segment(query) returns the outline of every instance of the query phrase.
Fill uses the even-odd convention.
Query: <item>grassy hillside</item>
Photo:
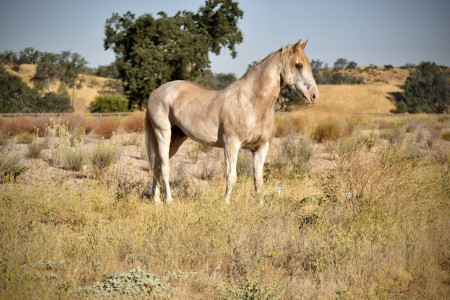
[[[325,113],[329,112],[338,113],[388,113],[394,108],[392,92],[393,93],[402,91],[398,86],[402,85],[411,71],[411,69],[405,69],[395,68],[387,70],[381,67],[358,67],[354,69],[343,69],[339,71],[354,77],[362,77],[366,84],[362,85],[323,85],[319,86],[320,99],[316,105],[304,108],[308,113],[312,112]],[[80,89],[75,89],[74,100],[74,106],[75,112],[85,112],[89,104],[101,91],[105,82],[110,79],[97,76],[81,75],[84,79],[83,87]],[[34,86],[31,81],[36,69],[35,65],[22,64],[18,73],[9,69],[9,71],[21,77],[30,87]],[[53,89],[56,90],[59,85],[58,80],[54,85]]]
[[[414,68],[397,68],[387,69],[383,67],[357,67],[353,69],[343,69],[335,70],[331,68],[330,69],[331,72],[338,71],[342,73],[347,74],[353,77],[362,78],[365,84],[382,84],[403,85],[406,79]]]
[[[87,75],[81,75],[84,81],[81,89],[69,90],[71,97],[74,91],[74,99],[73,104],[75,112],[79,113],[86,112],[89,105],[94,99],[103,89],[105,82],[112,79],[102,77]],[[24,82],[26,82],[30,87],[34,87],[31,79],[36,71],[36,65],[22,64],[18,72],[16,72],[10,68],[6,69],[13,74],[20,76]],[[56,91],[60,85],[60,81],[56,81],[53,85],[52,91]]]
[[[391,84],[386,84],[382,85],[319,85],[319,92],[320,94],[318,102],[314,105],[303,106],[301,110],[308,113],[390,113],[390,110],[395,109],[392,93],[399,92],[402,90],[398,87]]]

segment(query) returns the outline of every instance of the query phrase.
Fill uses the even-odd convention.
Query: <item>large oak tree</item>
[[[129,103],[130,107],[143,108],[151,92],[165,82],[178,79],[195,80],[200,77],[205,70],[209,68],[210,63],[208,55],[210,51],[218,55],[223,47],[228,48],[232,57],[236,56],[235,46],[243,41],[242,34],[237,25],[238,21],[243,15],[243,11],[239,9],[238,4],[231,0],[207,0],[197,13],[186,11],[180,11],[170,18],[165,12],[159,12],[156,18],[149,14],[145,14],[137,18],[133,13],[128,12],[123,15],[115,13],[106,21],[104,45],[105,50],[112,49],[116,56],[116,64],[123,83],[125,93],[130,99]]]

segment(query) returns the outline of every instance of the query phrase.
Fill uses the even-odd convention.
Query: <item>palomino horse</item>
[[[146,116],[146,131],[148,156],[153,169],[152,198],[159,203],[160,185],[164,187],[166,203],[172,202],[172,197],[169,182],[169,160],[188,137],[199,143],[216,147],[224,148],[226,163],[226,183],[225,202],[229,203],[231,191],[236,181],[236,166],[239,148],[250,149],[253,154],[254,185],[256,193],[261,192],[263,184],[263,166],[274,127],[274,104],[284,83],[291,87],[308,103],[314,103],[319,95],[310,64],[304,51],[307,41],[301,45],[301,40],[294,45],[288,45],[270,54],[254,66],[242,77],[221,90],[211,90],[187,81],[172,81],[161,86],[152,92],[148,100]]]

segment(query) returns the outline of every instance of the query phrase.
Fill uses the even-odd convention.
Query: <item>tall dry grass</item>
[[[118,133],[119,127],[121,123],[119,119],[114,117],[105,117],[103,118],[99,118],[96,122],[96,124],[94,128],[94,132],[99,136],[106,139],[110,139],[113,135]]]
[[[221,176],[213,177],[204,184],[197,185],[193,193],[176,194],[173,205],[157,205],[144,198],[125,181],[134,179],[123,176],[111,181],[87,178],[75,185],[70,180],[31,184],[9,183],[0,185],[0,243],[1,263],[0,298],[80,298],[80,288],[105,279],[106,275],[138,268],[163,276],[174,287],[168,298],[177,299],[299,299],[335,298],[376,299],[444,299],[449,293],[449,251],[450,193],[448,163],[435,159],[434,148],[421,148],[423,144],[416,144],[423,153],[419,158],[408,144],[411,137],[416,137],[417,131],[409,133],[402,143],[389,143],[383,136],[358,142],[359,136],[341,137],[332,149],[332,156],[335,167],[318,173],[304,172],[304,176],[298,177],[288,173],[270,174],[265,186],[264,205],[259,205],[260,199],[253,196],[253,180],[250,174],[242,171],[234,189],[231,206],[225,205],[223,199],[224,180]],[[297,159],[317,163],[313,150],[309,158],[300,156],[311,144],[290,140],[284,153],[290,169]],[[142,297],[159,297],[155,294]]]
[[[131,132],[143,132],[145,128],[144,120],[145,116],[143,112],[137,112],[128,117],[123,121],[122,125],[126,132],[130,133]]]

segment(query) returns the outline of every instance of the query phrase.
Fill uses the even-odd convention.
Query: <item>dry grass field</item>
[[[0,118],[0,299],[59,298],[130,299],[164,298],[173,299],[446,299],[450,293],[450,170],[450,116],[392,115],[393,95],[409,74],[409,69],[359,68],[347,71],[353,76],[363,75],[366,85],[319,86],[320,98],[317,104],[301,107],[298,111],[276,115],[277,126],[264,170],[265,195],[254,197],[250,153],[241,151],[238,161],[238,178],[229,207],[224,204],[223,193],[225,187],[223,153],[221,149],[205,147],[191,141],[185,143],[171,161],[171,181],[174,197],[173,205],[155,205],[149,198],[149,172],[142,131],[143,113],[137,113],[123,119],[111,118],[94,119],[81,114],[101,89],[105,79],[86,76],[84,87],[75,91],[75,114],[59,119]],[[29,84],[34,71],[32,65],[22,65],[19,74]]]
[[[296,113],[277,115],[277,128],[265,167],[265,194],[259,197],[254,197],[250,154],[244,151],[239,155],[238,178],[229,207],[224,204],[223,195],[225,185],[222,150],[187,142],[173,159],[171,180],[174,196],[173,205],[156,205],[149,199],[148,166],[145,155],[140,114],[125,119],[93,124],[97,121],[74,116],[70,119],[48,121],[37,134],[31,133],[33,125],[12,132],[11,120],[0,119],[0,299],[61,298],[127,299],[132,298],[206,299],[446,299],[450,292],[450,229],[450,133],[450,116],[383,116],[330,112],[324,103]],[[20,124],[37,124],[23,119]],[[351,93],[343,85],[340,92]],[[372,94],[381,93],[375,86]],[[345,106],[345,98],[339,104]]]

